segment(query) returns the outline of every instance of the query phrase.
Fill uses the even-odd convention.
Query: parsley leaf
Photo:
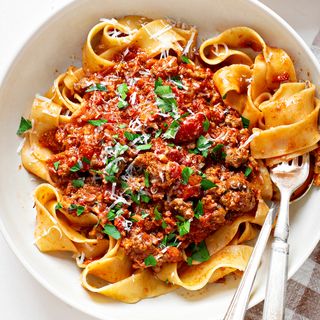
[[[90,161],[87,157],[83,156],[85,157],[82,157],[82,162],[86,163],[90,165],[91,162]]]
[[[60,202],[56,202],[58,203],[55,205],[55,210],[58,210],[63,208],[62,204]]]
[[[182,179],[183,181],[181,182],[185,185],[187,185],[190,177],[194,171],[193,170],[193,169],[189,167],[185,167],[182,171]]]
[[[155,220],[161,220],[162,218],[162,214],[158,211],[158,207],[155,207],[154,210]]]
[[[202,179],[201,182],[201,186],[203,190],[208,190],[214,187],[217,187],[217,185],[210,180],[208,179]]]
[[[166,139],[174,139],[180,127],[180,125],[178,121],[176,120],[174,120],[171,124],[167,130],[164,134],[163,137]]]
[[[207,139],[203,136],[202,135],[198,138],[197,143],[197,149],[201,152],[204,157],[207,157],[208,153],[208,149],[211,147],[212,143]]]
[[[184,87],[181,80],[181,78],[178,74],[178,76],[174,76],[170,78],[170,81],[174,84],[180,89],[183,89]]]
[[[154,256],[152,255],[150,255],[144,259],[144,262],[146,266],[154,266],[152,267],[156,266],[157,262]]]
[[[124,100],[127,98],[128,88],[127,84],[125,83],[121,83],[123,84],[118,85],[117,90],[117,92],[119,96],[120,101],[118,103],[118,108],[120,109],[124,108],[128,106],[128,102]]]
[[[59,167],[60,163],[60,161],[57,161],[53,163],[53,164],[55,171],[57,171]]]
[[[145,170],[144,173],[144,181],[145,187],[149,188],[150,187],[150,183],[149,176],[150,175],[148,171]]]
[[[83,213],[85,209],[84,206],[79,205],[79,206],[75,204],[71,204],[69,208],[69,210],[76,210],[77,217],[78,216],[79,216]]]
[[[144,194],[141,194],[140,197],[142,202],[147,203],[149,203],[151,199],[150,198],[150,197]]]
[[[244,128],[248,128],[250,125],[250,120],[242,116],[241,117],[242,123]]]
[[[206,245],[205,241],[203,241],[198,244],[199,245],[194,244],[190,245],[190,250],[191,248],[192,253],[190,258],[199,262],[203,262],[209,260],[210,256]]]
[[[158,78],[155,82],[155,86],[154,89],[158,89],[156,88],[163,85],[163,81],[159,76]]]
[[[103,124],[108,122],[108,120],[104,119],[99,119],[95,120],[88,120],[87,122],[90,124],[94,126],[98,126],[96,127],[103,125]]]
[[[70,168],[70,172],[76,172],[82,169],[83,167],[83,165],[81,161],[78,161],[75,165]]]
[[[202,201],[200,200],[199,200],[194,210],[195,217],[198,219],[204,214],[203,205]]]
[[[210,122],[207,117],[206,119],[203,123],[203,128],[206,133],[209,129],[210,125]]]
[[[227,93],[225,93],[222,97],[223,100],[225,100],[227,96]]]
[[[161,225],[163,229],[166,229],[167,227],[167,223],[164,221],[163,220]]]
[[[103,232],[108,235],[117,240],[120,239],[121,235],[120,233],[114,225],[110,224],[106,224],[104,227],[104,228]]]
[[[75,187],[79,188],[84,186],[84,180],[80,179],[76,179],[78,180],[72,180],[72,185]]]
[[[142,135],[134,133],[133,133],[126,131],[125,130],[124,135],[129,141],[132,141],[140,137]]]
[[[141,212],[141,216],[144,220],[148,215],[149,217],[149,213],[148,213],[144,211]]]
[[[226,155],[225,151],[224,153],[223,151],[224,145],[222,144],[218,144],[212,149],[212,153],[211,154],[213,158],[215,161],[219,161],[221,159],[225,159]]]
[[[21,135],[27,131],[32,128],[32,124],[30,120],[26,119],[23,117],[22,116],[20,122],[19,127],[16,133],[17,135]]]
[[[98,83],[97,83],[93,85],[88,88],[85,92],[100,91],[108,92],[107,91],[107,89],[105,85]]]
[[[160,130],[157,130],[155,134],[155,138],[161,137],[160,136],[162,132],[162,129],[158,129]]]
[[[190,59],[184,55],[181,56],[181,61],[184,63],[189,64],[190,63]]]
[[[188,220],[185,221],[180,223],[177,223],[178,231],[180,236],[183,236],[187,234],[188,232],[189,234],[190,228],[190,221]]]
[[[161,246],[163,247],[172,246],[176,246],[178,245],[176,235],[174,233],[170,233],[170,234],[164,236],[163,240],[161,242]]]
[[[252,170],[250,167],[246,167],[244,174],[247,178],[250,174],[251,174]]]
[[[142,144],[144,145],[139,145],[135,147],[137,150],[147,150],[151,149],[152,145],[153,144]]]

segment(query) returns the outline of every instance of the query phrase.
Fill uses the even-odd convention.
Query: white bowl
[[[114,17],[130,14],[137,14],[152,17],[171,17],[197,26],[200,32],[200,40],[232,26],[244,25],[255,28],[270,45],[284,48],[294,59],[299,79],[309,79],[317,84],[320,73],[320,68],[309,49],[289,25],[269,9],[259,2],[246,0],[173,0],[116,0],[78,0],[62,9],[45,23],[38,30],[27,42],[15,59],[2,82],[0,93],[0,178],[0,224],[2,232],[16,255],[35,278],[44,286],[63,301],[87,313],[102,319],[135,320],[176,318],[193,319],[197,317],[213,320],[222,318],[232,297],[238,281],[231,278],[225,283],[211,285],[196,293],[179,290],[170,294],[152,299],[144,300],[135,305],[128,305],[99,296],[90,294],[81,287],[79,279],[79,271],[70,256],[58,254],[42,254],[33,244],[33,232],[35,221],[32,192],[37,183],[26,171],[19,169],[20,159],[16,152],[21,140],[15,135],[21,114],[27,116],[35,93],[44,93],[51,85],[58,71],[62,72],[70,64],[80,64],[81,48],[89,30],[101,17]],[[289,276],[292,276],[307,258],[320,239],[320,221],[319,208],[320,190],[314,188],[303,200],[291,206],[291,214]],[[251,307],[263,299],[268,261],[267,251],[257,277],[250,303]]]

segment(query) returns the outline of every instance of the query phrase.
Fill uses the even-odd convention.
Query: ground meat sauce
[[[82,230],[85,235],[91,238],[122,237],[121,245],[132,260],[134,268],[158,267],[167,262],[179,262],[184,260],[183,251],[190,255],[195,245],[204,244],[203,240],[224,224],[230,223],[241,214],[255,212],[259,193],[250,182],[258,175],[257,163],[250,157],[249,146],[245,142],[251,133],[244,127],[240,115],[230,107],[225,106],[214,85],[212,70],[195,65],[186,59],[180,60],[172,55],[162,59],[148,58],[144,53],[132,48],[117,56],[117,64],[98,73],[89,74],[74,86],[74,91],[84,98],[80,109],[74,113],[69,123],[60,125],[56,130],[47,132],[40,139],[42,145],[52,150],[54,154],[47,163],[52,180],[63,195],[61,206],[75,216],[93,213],[97,218],[97,223]]]

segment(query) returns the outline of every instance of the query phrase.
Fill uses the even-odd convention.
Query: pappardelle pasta
[[[138,16],[128,16],[120,19],[103,19],[90,30],[83,49],[82,68],[70,67],[56,79],[47,93],[34,99],[29,120],[22,118],[18,133],[26,137],[21,153],[22,163],[26,169],[46,182],[39,185],[35,191],[36,221],[35,242],[40,251],[68,251],[74,254],[78,267],[82,269],[81,280],[83,288],[128,303],[133,303],[145,298],[158,296],[182,287],[188,290],[197,290],[230,274],[244,270],[253,248],[246,243],[255,238],[268,212],[266,201],[272,199],[274,191],[269,175],[268,168],[280,162],[311,151],[315,158],[315,183],[319,184],[320,162],[318,118],[320,104],[315,95],[315,86],[308,81],[297,81],[294,65],[288,54],[283,49],[269,47],[258,33],[247,27],[235,27],[203,42],[197,50],[197,28],[162,19],[154,20]]]

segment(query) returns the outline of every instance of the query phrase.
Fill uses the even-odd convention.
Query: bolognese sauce
[[[259,191],[251,182],[258,173],[257,164],[250,155],[247,140],[250,135],[247,122],[231,107],[225,105],[223,99],[216,90],[213,80],[213,71],[209,68],[197,65],[187,57],[178,58],[172,55],[162,59],[151,58],[132,46],[117,56],[115,65],[96,73],[88,74],[74,85],[75,92],[83,98],[81,108],[72,115],[70,122],[62,124],[56,129],[43,134],[40,139],[41,144],[52,151],[53,155],[47,162],[51,178],[62,195],[61,207],[76,216],[92,213],[97,217],[97,223],[81,231],[88,237],[102,239],[108,235],[118,239],[122,237],[121,244],[132,261],[134,268],[158,267],[167,262],[179,262],[185,260],[184,251],[189,256],[188,263],[192,263],[192,253],[197,247],[206,250],[204,239],[222,226],[231,222],[241,214],[255,212]]]

